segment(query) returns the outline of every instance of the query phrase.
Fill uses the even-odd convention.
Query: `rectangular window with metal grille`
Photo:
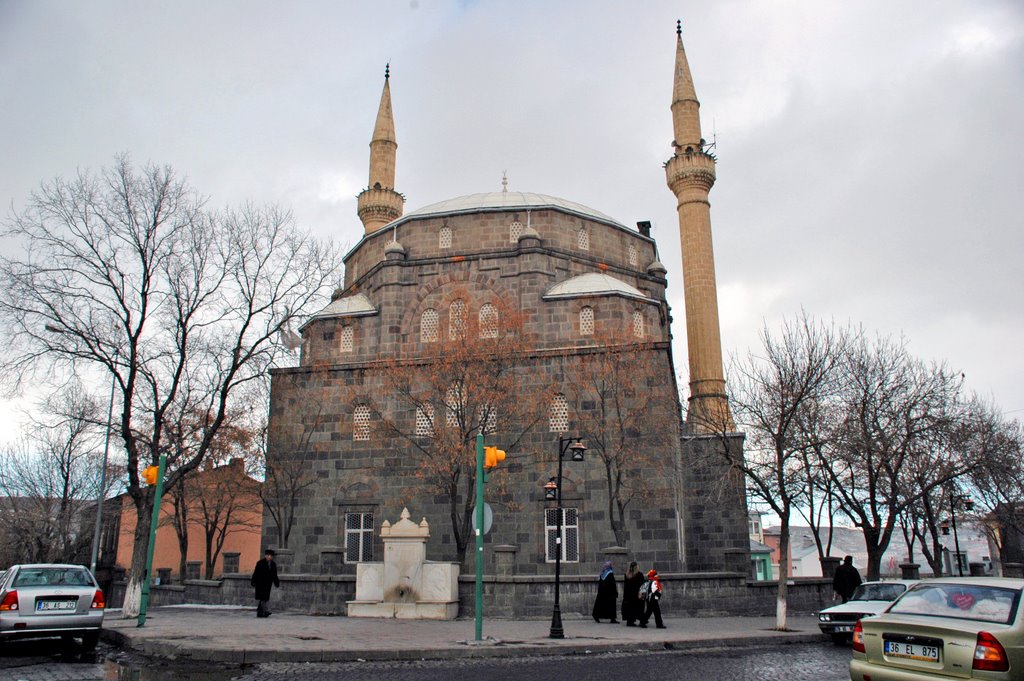
[[[368,512],[345,513],[345,563],[352,563],[363,562],[372,560],[373,532],[373,512]]]
[[[579,535],[578,508],[563,508],[562,535],[564,539],[561,545],[561,561],[566,562],[579,562]],[[546,562],[550,563],[555,562],[558,543],[557,539],[558,509],[549,507],[545,512]]]

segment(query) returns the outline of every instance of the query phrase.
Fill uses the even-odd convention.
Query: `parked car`
[[[10,566],[0,581],[0,641],[18,638],[60,636],[65,639],[80,637],[86,651],[95,648],[102,625],[106,599],[90,571],[82,566],[66,564],[27,564]]]
[[[947,578],[923,581],[910,588],[883,613],[860,620],[856,625],[852,641],[853,653],[849,668],[851,681],[931,681],[954,678],[977,678],[1008,681],[1024,679],[1024,607],[1022,603],[1024,579],[990,578]]]
[[[823,609],[819,613],[819,627],[823,633],[830,636],[835,644],[844,643],[851,640],[856,622],[863,617],[878,614],[884,610],[911,585],[916,584],[916,580],[867,581],[858,586],[848,602]]]

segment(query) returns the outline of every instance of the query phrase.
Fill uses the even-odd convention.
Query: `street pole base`
[[[556,639],[564,639],[564,632],[562,624],[561,616],[559,607],[556,605],[553,612],[549,635],[549,638]]]

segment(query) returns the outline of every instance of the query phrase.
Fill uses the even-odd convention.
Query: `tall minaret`
[[[357,196],[357,212],[367,234],[374,232],[402,216],[404,197],[394,190],[397,148],[389,82],[389,64],[385,71],[385,81],[370,146],[369,186]]]
[[[699,106],[681,38],[681,22],[677,22],[677,42],[673,100],[671,106],[674,127],[673,156],[665,165],[668,186],[677,197],[682,256],[690,383],[687,425],[692,431],[707,433],[731,432],[734,428],[726,397],[722,357],[710,215],[709,192],[716,178],[714,157],[704,151],[704,140],[701,136]]]

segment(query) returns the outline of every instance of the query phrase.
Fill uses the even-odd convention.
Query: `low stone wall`
[[[777,582],[753,582],[735,573],[659,574],[664,588],[661,610],[666,616],[775,615]],[[274,610],[326,615],[345,615],[347,601],[355,599],[355,575],[309,575],[281,574],[281,588],[273,590],[271,606]],[[552,576],[485,575],[483,581],[484,614],[489,617],[529,618],[551,616],[554,599],[554,582]],[[188,604],[228,604],[256,607],[248,574],[227,574],[217,580],[188,580],[179,584],[151,587],[150,602],[153,606]],[[812,613],[832,604],[832,581],[818,578],[790,579],[788,603],[790,613]],[[563,614],[578,614],[589,617],[596,593],[597,575],[590,577],[569,576],[560,578],[560,607]],[[473,617],[475,583],[472,574],[459,577],[459,617]],[[115,582],[109,598],[112,607],[121,607],[126,582]]]

